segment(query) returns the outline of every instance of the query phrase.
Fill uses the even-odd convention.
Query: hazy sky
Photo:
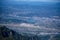
[[[60,2],[60,0],[14,0],[17,1],[35,1],[46,2]]]

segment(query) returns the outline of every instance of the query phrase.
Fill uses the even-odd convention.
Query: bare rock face
[[[7,26],[0,26],[0,40],[6,40],[13,39],[13,35],[11,33],[13,32],[9,29],[5,27]]]
[[[4,26],[2,27],[0,27],[0,30],[2,37],[7,38],[5,37],[9,37],[9,30]]]

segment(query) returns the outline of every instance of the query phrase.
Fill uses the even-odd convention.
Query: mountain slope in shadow
[[[54,35],[51,39],[51,36],[49,35],[44,35],[42,36],[43,35],[37,36],[38,35],[30,36],[29,36],[26,34],[27,35],[19,34],[13,30],[9,29],[5,26],[1,26],[0,24],[0,40],[50,40],[48,39],[53,40],[60,40],[60,35]]]

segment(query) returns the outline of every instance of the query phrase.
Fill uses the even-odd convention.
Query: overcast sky
[[[13,0],[16,1],[35,1],[46,2],[60,2],[60,0]]]

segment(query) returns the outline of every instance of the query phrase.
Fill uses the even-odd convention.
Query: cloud
[[[35,25],[35,24],[23,23],[18,24],[10,23],[8,24],[0,24],[1,25],[9,26],[14,27],[22,27],[33,28],[43,29],[48,30],[52,30],[53,31],[57,29],[53,28],[48,28],[44,26]]]
[[[37,35],[50,35],[55,34],[55,35],[60,33],[55,32],[57,33],[50,33],[42,32]]]
[[[31,24],[26,23],[16,24],[11,23],[9,24],[0,24],[1,25],[3,25],[8,26],[6,27],[17,32],[21,34],[22,33],[23,34],[24,33],[36,35],[45,35],[56,34],[60,34],[57,32],[59,32],[60,32],[60,31],[59,31],[60,30],[60,28],[59,30],[58,29],[52,28],[48,28],[44,26],[42,26]]]

